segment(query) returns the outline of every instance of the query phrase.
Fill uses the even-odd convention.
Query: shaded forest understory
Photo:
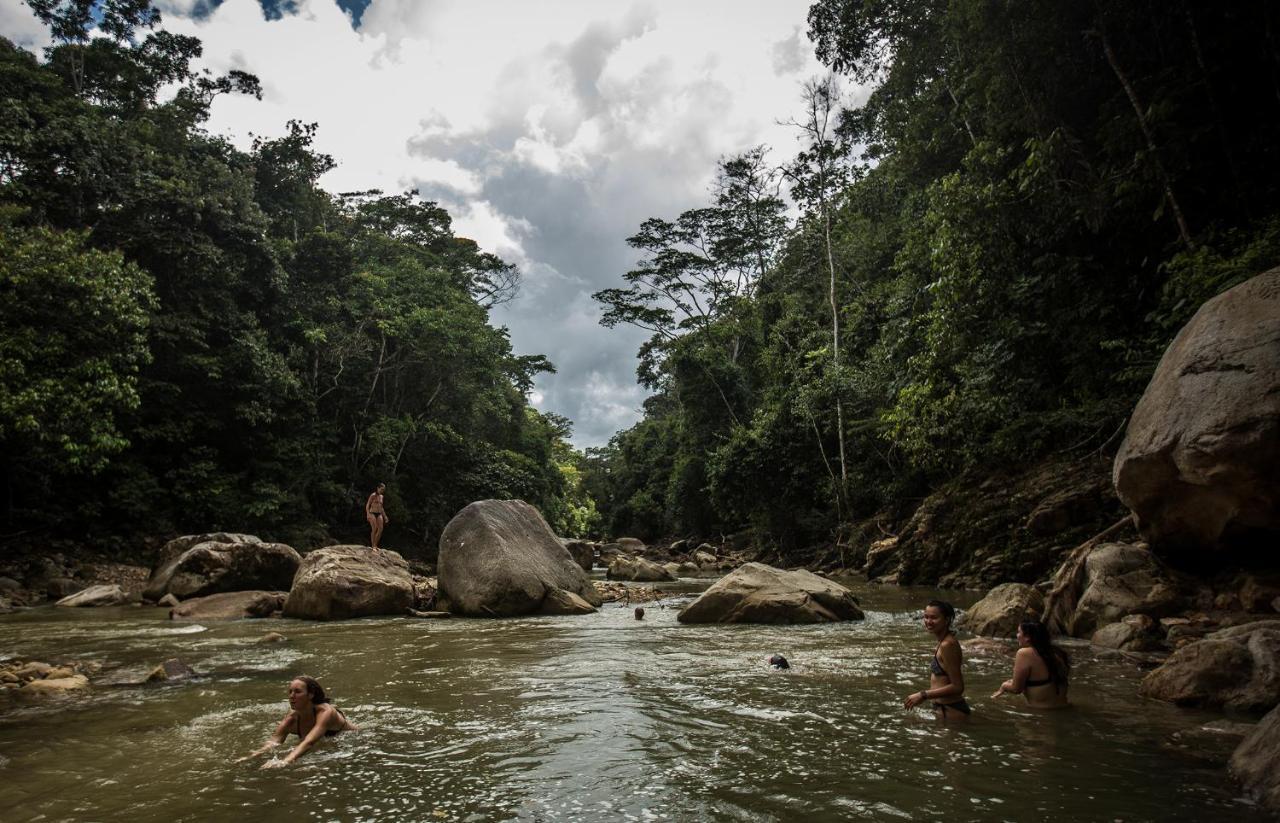
[[[287,134],[242,152],[202,128],[218,95],[259,93],[258,79],[238,72],[219,78],[192,69],[200,42],[165,32],[146,1],[110,5],[95,31],[85,3],[37,3],[56,38],[42,59],[0,40],[0,469],[4,483],[2,552],[78,545],[123,555],[171,534],[226,529],[305,546],[361,535],[363,497],[382,480],[407,554],[429,555],[448,518],[473,499],[516,497],[534,503],[563,536],[712,537],[747,533],[759,552],[794,564],[860,565],[875,540],[899,535],[907,581],[966,584],[1042,578],[1070,547],[1123,514],[1110,485],[1110,456],[1165,346],[1203,301],[1280,262],[1280,15],[1270,2],[1007,3],[990,0],[823,0],[809,10],[809,36],[831,75],[807,85],[794,123],[803,148],[791,158],[754,146],[721,161],[707,202],[645,221],[629,240],[641,261],[599,299],[605,325],[634,324],[653,334],[639,352],[638,377],[652,392],[642,421],[584,456],[568,446],[569,421],[532,409],[526,397],[546,358],[516,355],[487,309],[517,295],[519,272],[453,232],[446,211],[411,194],[325,193],[316,183],[335,161],[311,148],[316,126],[290,122]]]

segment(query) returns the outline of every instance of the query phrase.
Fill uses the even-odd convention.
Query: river
[[[290,818],[324,821],[655,820],[689,821],[858,820],[1249,821],[1265,819],[1240,798],[1220,766],[1201,765],[1160,748],[1169,732],[1217,717],[1136,698],[1139,668],[1077,648],[1071,693],[1075,708],[1054,713],[1030,713],[1018,698],[988,699],[1011,666],[1007,658],[971,656],[965,663],[973,720],[960,728],[940,725],[929,714],[903,711],[903,696],[926,685],[932,642],[919,626],[919,607],[936,592],[852,584],[868,614],[863,622],[808,627],[682,626],[674,604],[647,604],[643,622],[615,603],[590,616],[493,620],[372,619],[330,623],[264,620],[202,625],[169,622],[162,608],[34,609],[0,618],[0,658],[97,660],[105,664],[89,696],[50,704],[0,703],[0,816],[6,821],[262,821]],[[258,745],[285,712],[285,683],[295,672],[317,676],[361,732],[339,735],[285,770],[268,771],[231,761]],[[202,673],[194,682],[142,687],[122,685],[175,655]],[[791,671],[773,671],[765,662],[776,651],[791,659]],[[288,635],[287,644],[256,643],[269,630]]]

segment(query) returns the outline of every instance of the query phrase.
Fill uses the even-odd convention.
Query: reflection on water
[[[635,621],[630,607],[607,605],[595,616],[492,621],[385,619],[322,624],[276,620],[181,626],[167,622],[164,609],[37,610],[0,618],[0,655],[23,658],[97,660],[105,666],[89,698],[35,706],[0,702],[0,810],[5,820],[270,820],[285,814],[316,820],[786,820],[798,818],[892,820],[1253,820],[1253,809],[1236,798],[1222,770],[1180,760],[1158,746],[1169,732],[1210,718],[1136,698],[1137,669],[1077,653],[1071,711],[1031,714],[1015,699],[986,699],[1009,672],[1007,659],[974,657],[965,663],[974,722],[953,729],[901,708],[902,697],[926,684],[931,643],[916,621],[919,605],[935,593],[860,587],[866,622],[814,627],[682,626],[675,621],[676,602],[649,604],[645,621]],[[260,744],[285,711],[284,688],[291,674],[314,674],[362,731],[328,740],[287,770],[267,771],[231,761]],[[194,683],[127,687],[162,659],[179,655],[202,674]],[[794,668],[778,673],[765,664],[773,652],[784,653]],[[273,629],[289,636],[287,644],[258,645],[255,639]]]

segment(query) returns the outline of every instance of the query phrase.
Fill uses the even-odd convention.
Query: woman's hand
[[[250,760],[263,754],[276,747],[279,744],[274,740],[269,740],[264,745],[244,756],[236,759],[234,763],[241,763]]]
[[[909,710],[913,709],[928,699],[924,690],[910,695],[909,695],[904,702],[904,707]]]
[[[285,760],[279,759],[273,759],[264,763],[261,767],[262,770],[275,769],[285,768],[289,763]]]
[[[1013,688],[1012,681],[1005,681],[992,696],[993,699],[1001,697],[1004,693],[1012,693]]]

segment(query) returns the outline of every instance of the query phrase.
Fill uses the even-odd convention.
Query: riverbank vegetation
[[[54,33],[54,44],[41,60],[0,38],[0,467],[5,546],[48,545],[63,540],[108,549],[191,527],[259,532],[300,546],[361,533],[365,495],[383,479],[398,528],[430,544],[454,512],[477,498],[518,496],[539,506],[555,528],[568,535],[589,530],[594,511],[582,492],[566,420],[534,410],[525,399],[535,374],[553,368],[542,356],[514,356],[505,330],[491,325],[487,309],[515,295],[520,278],[515,268],[454,233],[446,210],[413,196],[372,191],[331,196],[316,185],[335,160],[313,149],[316,126],[292,121],[283,137],[257,139],[247,153],[202,129],[218,94],[259,94],[258,78],[237,72],[218,78],[191,69],[201,43],[163,31],[148,2],[30,2]]]
[[[643,258],[618,287],[597,293],[607,325],[629,323],[653,332],[640,352],[639,377],[654,392],[642,421],[588,454],[586,481],[606,518],[606,532],[641,535],[729,533],[747,526],[798,561],[848,534],[850,525],[879,513],[900,524],[924,496],[949,484],[972,489],[985,478],[1051,461],[1092,461],[1114,450],[1130,412],[1173,334],[1207,298],[1280,262],[1280,55],[1277,10],[1267,3],[1008,3],[989,0],[821,0],[809,11],[809,35],[831,75],[807,86],[795,125],[802,151],[789,160],[759,147],[722,161],[709,202],[644,223],[629,241]],[[872,89],[864,99],[847,91],[857,84]],[[784,193],[799,208],[790,222]]]

